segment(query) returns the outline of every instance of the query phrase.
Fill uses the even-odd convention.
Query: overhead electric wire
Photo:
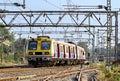
[[[56,5],[52,3],[47,0],[42,0],[45,2],[59,9],[63,9],[61,8]]]

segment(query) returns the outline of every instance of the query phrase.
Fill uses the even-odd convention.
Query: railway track
[[[4,69],[0,71],[0,73],[9,73],[7,74],[11,73],[9,74],[14,73],[16,74],[16,72],[24,72],[25,71],[25,73],[23,73],[24,74],[26,75],[21,75],[10,77],[8,77],[0,78],[0,81],[12,81],[21,80],[28,79],[28,81],[45,81],[52,80],[57,78],[70,76],[76,74],[80,72],[79,67],[79,66],[75,66],[74,67],[78,67],[76,70],[76,68],[72,69],[73,67],[73,66],[60,66],[59,68],[57,67],[47,67],[33,68],[21,68],[17,69],[19,68],[14,69],[16,68],[11,69],[7,70],[9,69]],[[91,68],[87,69],[84,69],[84,73],[87,72],[92,71],[97,69],[91,69],[93,68],[89,69]],[[38,73],[34,73],[34,71],[39,72],[37,71],[41,71]],[[45,72],[41,72],[44,70],[45,70]],[[29,72],[30,73],[33,72],[32,74],[29,74]],[[36,79],[37,76],[38,79]],[[69,69],[67,68],[70,67]],[[25,74],[26,73],[28,73],[28,74]]]
[[[44,76],[44,77],[39,79],[33,80],[31,81],[46,81],[53,80],[57,78],[65,77],[69,76],[76,75],[81,71],[79,70],[67,70],[69,69],[56,73],[46,75],[48,76]],[[90,69],[85,69],[84,68],[83,73],[94,72],[97,70],[93,68],[88,68]]]
[[[11,68],[23,68],[30,67],[26,64],[20,64],[22,65],[17,65],[5,66],[0,66],[0,69]]]

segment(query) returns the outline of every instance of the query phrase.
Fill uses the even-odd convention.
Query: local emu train
[[[33,66],[35,67],[39,65],[39,66],[46,65],[44,66],[49,65],[68,65],[79,64],[84,61],[86,60],[85,54],[85,50],[81,47],[71,43],[66,43],[58,41],[55,40],[47,36],[39,36],[36,38],[31,38],[28,43],[28,45],[27,56],[26,56],[28,60],[28,64]]]

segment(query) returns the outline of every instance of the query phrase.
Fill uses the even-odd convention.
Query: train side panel
[[[54,41],[52,43],[52,48],[53,52],[52,50],[53,58],[58,58],[58,50],[57,43],[58,42]]]
[[[85,60],[86,59],[85,54],[85,50],[81,47],[77,46],[78,55],[78,59]]]

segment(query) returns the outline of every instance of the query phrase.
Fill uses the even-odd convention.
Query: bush
[[[120,74],[120,67],[114,67],[113,69],[113,66],[111,70],[110,67],[103,66],[105,65],[104,63],[102,67],[101,64],[95,64],[98,65],[99,65],[100,71],[98,77],[100,81],[120,81],[120,76],[119,78]],[[97,67],[98,67],[99,66],[97,66]]]

